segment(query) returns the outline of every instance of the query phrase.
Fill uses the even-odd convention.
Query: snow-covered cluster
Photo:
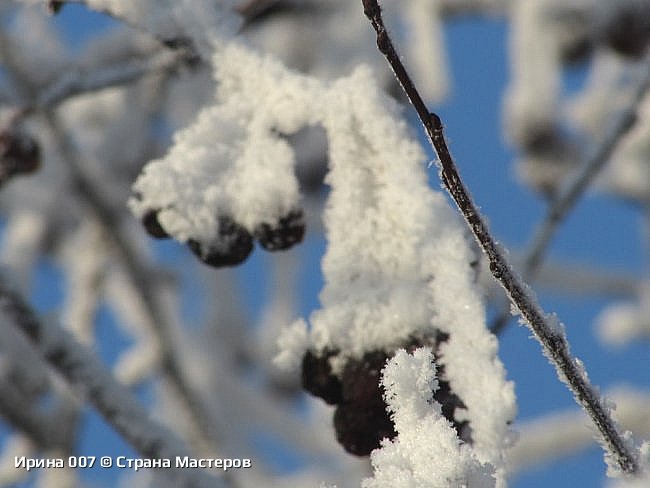
[[[134,185],[135,196],[130,202],[132,210],[142,220],[155,211],[155,219],[165,232],[182,242],[195,242],[203,248],[202,256],[211,252],[225,255],[240,252],[242,258],[233,260],[235,265],[245,258],[251,250],[250,235],[257,237],[264,247],[273,249],[289,247],[301,239],[304,231],[299,204],[298,182],[295,175],[293,151],[281,134],[289,135],[316,118],[308,113],[322,110],[309,100],[319,95],[315,82],[283,70],[278,63],[234,43],[216,52],[213,62],[219,89],[215,105],[202,110],[191,125],[176,134],[173,146],[164,158],[150,162]],[[246,241],[242,252],[235,249],[242,246],[242,239]],[[233,234],[237,235],[233,244]]]
[[[200,111],[194,123],[178,133],[166,157],[149,163],[135,184],[130,208],[144,221],[154,212],[158,226],[181,242],[197,243],[213,252],[231,253],[232,240],[223,227],[237,225],[239,235],[259,236],[259,226],[277,227],[282,218],[299,208],[298,184],[293,171],[295,154],[282,136],[292,134],[306,126],[319,125],[326,130],[330,168],[325,180],[331,188],[324,216],[328,247],[322,263],[326,283],[321,295],[322,309],[311,314],[309,338],[296,325],[281,340],[279,363],[296,366],[311,354],[332,368],[332,378],[341,378],[346,367],[370,353],[389,354],[410,342],[435,346],[453,407],[448,405],[450,421],[470,429],[456,434],[473,442],[479,460],[492,463],[502,476],[509,423],[514,416],[514,395],[496,355],[496,340],[486,331],[481,296],[474,284],[473,255],[460,225],[443,198],[429,189],[424,168],[425,156],[399,115],[400,109],[382,93],[370,69],[360,67],[352,75],[327,83],[291,71],[268,55],[259,54],[237,41],[216,45],[213,60],[217,90],[214,105]],[[336,422],[339,439],[346,445],[348,424],[355,424],[356,413],[342,410],[351,403],[344,380]],[[349,451],[364,455],[379,444],[364,444],[358,436],[378,434],[365,432],[347,441]],[[386,417],[384,405],[376,393],[373,406],[378,417]],[[383,355],[371,380],[377,390]],[[360,401],[354,405],[359,411],[369,405]],[[240,256],[246,257],[249,245]]]
[[[473,254],[460,224],[443,197],[428,188],[424,167],[425,158],[406,126],[396,118],[397,108],[376,89],[367,71],[361,71],[332,85],[336,95],[331,101],[324,124],[329,137],[330,169],[326,181],[332,186],[324,216],[328,248],[323,260],[323,270],[326,282],[320,296],[322,307],[309,317],[310,331],[303,320],[294,325],[280,340],[282,347],[278,362],[294,367],[302,362],[303,381],[324,388],[326,402],[339,404],[335,420],[345,417],[342,412],[353,400],[346,397],[346,368],[355,363],[366,364],[372,354],[388,354],[411,343],[435,346],[445,380],[460,402],[450,421],[469,422],[473,444],[480,459],[501,468],[505,448],[509,441],[507,424],[514,417],[514,395],[496,355],[496,340],[486,329],[481,296],[474,282]],[[338,436],[345,439],[347,430],[341,420]],[[342,381],[342,396],[337,393],[337,381]],[[314,357],[322,363],[312,366]]]

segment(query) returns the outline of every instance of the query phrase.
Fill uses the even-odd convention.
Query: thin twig
[[[199,469],[175,469],[176,457],[192,456],[190,452],[181,440],[170,430],[152,419],[133,397],[95,357],[92,353],[82,346],[64,329],[41,322],[23,299],[0,278],[0,308],[18,329],[24,334],[49,364],[53,367],[74,387],[82,392],[104,417],[144,458],[154,460],[169,460],[172,470],[164,472],[174,473],[180,486],[191,487],[225,487],[224,482]]]
[[[377,0],[362,0],[365,12],[377,34],[377,46],[388,61],[411,103],[415,109],[439,158],[438,164],[442,181],[454,200],[478,242],[489,260],[491,273],[499,281],[541,345],[545,354],[554,365],[560,378],[569,386],[576,400],[592,419],[603,438],[605,446],[623,472],[630,474],[638,472],[637,460],[618,432],[609,412],[591,386],[580,362],[571,355],[563,328],[554,317],[547,315],[540,307],[532,291],[517,275],[489,232],[485,223],[460,177],[445,141],[441,119],[434,113],[429,112],[400,59],[384,26]]]
[[[628,104],[615,118],[600,142],[593,149],[572,177],[563,184],[558,194],[549,207],[543,220],[536,226],[522,265],[522,277],[533,280],[544,259],[550,243],[561,224],[583,194],[608,161],[620,142],[635,124],[639,107],[650,86],[650,51],[643,62],[643,72]],[[508,308],[504,306],[492,325],[491,330],[496,334],[500,333],[509,322],[510,314]]]

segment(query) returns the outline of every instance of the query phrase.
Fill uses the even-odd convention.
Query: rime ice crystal
[[[383,382],[386,392],[385,396],[399,436],[394,441],[385,441],[381,449],[373,452],[371,459],[374,470],[374,477],[365,479],[362,484],[363,488],[411,487],[444,488],[451,486],[465,486],[469,488],[487,488],[495,486],[494,470],[490,464],[480,462],[470,445],[460,443],[454,430],[440,413],[440,405],[432,403],[432,393],[437,387],[433,357],[429,348],[419,348],[411,356],[403,350],[398,351],[383,370]]]

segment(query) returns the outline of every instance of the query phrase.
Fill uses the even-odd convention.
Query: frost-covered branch
[[[241,19],[233,8],[231,0],[217,3],[206,0],[167,1],[162,6],[159,0],[147,0],[136,2],[116,2],[109,0],[63,0],[67,3],[80,3],[91,9],[105,14],[135,29],[150,35],[165,46],[180,53],[190,66],[208,59],[211,52],[210,44],[214,39],[213,34],[216,29],[224,29],[233,34],[241,27]],[[214,15],[218,11],[224,15]]]
[[[178,67],[179,63],[179,57],[167,51],[161,51],[146,58],[127,61],[114,66],[105,66],[89,71],[71,69],[67,68],[63,74],[40,92],[30,110],[51,110],[61,103],[73,97],[113,87],[126,85],[138,80],[147,75],[168,72]]]
[[[539,305],[532,291],[517,275],[505,255],[490,234],[486,225],[463,182],[448,149],[441,120],[436,114],[429,111],[397,54],[383,22],[380,8],[376,0],[362,0],[365,12],[377,34],[377,44],[380,51],[387,58],[406,94],[416,111],[439,158],[440,175],[444,185],[456,203],[475,237],[489,260],[491,273],[502,285],[513,303],[541,345],[545,354],[554,365],[561,380],[569,386],[576,400],[585,410],[592,419],[601,435],[608,454],[612,456],[617,467],[624,473],[632,474],[638,470],[636,457],[628,443],[619,433],[607,407],[590,384],[582,363],[571,355],[563,327],[554,316],[546,314]]]
[[[10,288],[4,280],[0,280],[0,307],[7,318],[12,321],[12,326],[18,328],[28,339],[50,365],[54,368],[75,388],[82,392],[112,426],[144,457],[150,459],[174,459],[178,456],[187,456],[191,454],[181,439],[165,427],[152,419],[148,413],[138,404],[129,391],[119,384],[108,370],[97,360],[95,356],[73,339],[71,335],[59,327],[41,322],[21,297]],[[202,470],[179,469],[173,471],[179,486],[190,487],[222,487],[226,484]]]
[[[34,442],[41,449],[60,447],[69,449],[73,438],[68,430],[70,423],[60,416],[60,412],[56,410],[49,412],[43,412],[33,403],[24,397],[15,387],[12,383],[0,377],[0,414]]]

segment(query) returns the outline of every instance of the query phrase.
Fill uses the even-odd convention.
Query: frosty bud
[[[291,210],[286,216],[279,219],[277,223],[273,225],[266,223],[262,223],[256,227],[254,234],[259,241],[262,247],[269,251],[284,250],[289,248],[302,240],[305,232],[305,226],[302,209]]]
[[[218,219],[218,232],[216,237],[208,244],[203,243],[192,239],[188,240],[188,245],[192,252],[204,263],[214,267],[234,266],[243,262],[251,252],[253,248],[253,244],[252,237],[245,228],[238,224],[229,217],[223,216]]]
[[[16,174],[24,174],[33,172],[37,170],[40,164],[40,148],[34,139],[30,136],[21,132],[13,131],[2,131],[0,134],[0,182],[3,182],[10,177]]]
[[[311,351],[307,351],[302,362],[302,385],[304,389],[315,396],[322,398],[327,404],[337,404],[343,401],[341,386],[341,382],[332,372],[329,359],[337,353],[330,350],[325,350],[319,355]]]
[[[149,235],[155,238],[160,239],[164,239],[170,237],[160,223],[158,219],[158,210],[148,210],[142,218],[142,223],[145,229]]]

